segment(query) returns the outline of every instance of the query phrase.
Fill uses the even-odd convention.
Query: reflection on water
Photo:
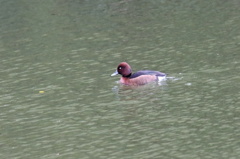
[[[23,0],[15,1],[1,0],[0,11],[0,66],[1,85],[0,94],[0,158],[79,158],[83,159],[94,158],[190,158],[236,158],[240,157],[239,144],[240,124],[239,68],[240,10],[238,1],[234,0],[224,1],[220,0],[204,1],[157,1],[122,0],[94,1],[37,1]],[[133,64],[133,70],[148,69],[157,70],[168,73],[168,79],[160,85],[154,83],[135,88],[115,83],[116,79],[108,77],[115,65],[121,61],[125,61]]]
[[[125,100],[132,100],[128,98],[133,98],[133,100],[136,100],[144,98],[149,98],[149,96],[155,92],[163,91],[167,89],[167,85],[166,80],[165,82],[157,83],[159,82],[154,83],[146,84],[148,85],[135,86],[131,86],[119,84],[118,85],[113,87],[112,90],[118,99]],[[123,99],[120,98],[122,97]]]

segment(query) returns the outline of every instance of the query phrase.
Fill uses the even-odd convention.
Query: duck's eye
[[[123,68],[121,67],[117,68],[120,70]]]

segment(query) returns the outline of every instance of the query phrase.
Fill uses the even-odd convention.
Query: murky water
[[[86,159],[101,158],[106,159],[172,158],[193,159],[212,158],[236,159],[240,157],[240,84],[239,70],[240,66],[240,4],[239,0],[185,1],[175,1],[155,0],[151,1],[135,0],[72,1],[60,0],[39,1],[23,0],[14,1],[0,0],[0,67],[1,84],[0,97],[0,158],[13,159],[42,158],[77,158]],[[170,78],[163,85],[151,84],[136,88],[118,85],[116,81],[121,77],[110,77],[120,61],[125,61],[131,64],[133,70],[150,69],[166,72]]]

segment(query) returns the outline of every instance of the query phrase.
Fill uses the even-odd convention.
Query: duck
[[[120,75],[122,76],[119,81],[121,84],[135,86],[140,85],[144,85],[151,82],[157,81],[161,81],[166,79],[166,74],[158,71],[148,70],[141,70],[134,73],[132,73],[132,70],[130,65],[126,62],[121,62],[117,67],[116,71],[112,74],[111,75],[111,76]]]

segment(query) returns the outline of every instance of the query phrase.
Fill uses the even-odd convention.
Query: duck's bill
[[[110,75],[113,76],[118,75],[118,71],[117,70],[112,74]]]

